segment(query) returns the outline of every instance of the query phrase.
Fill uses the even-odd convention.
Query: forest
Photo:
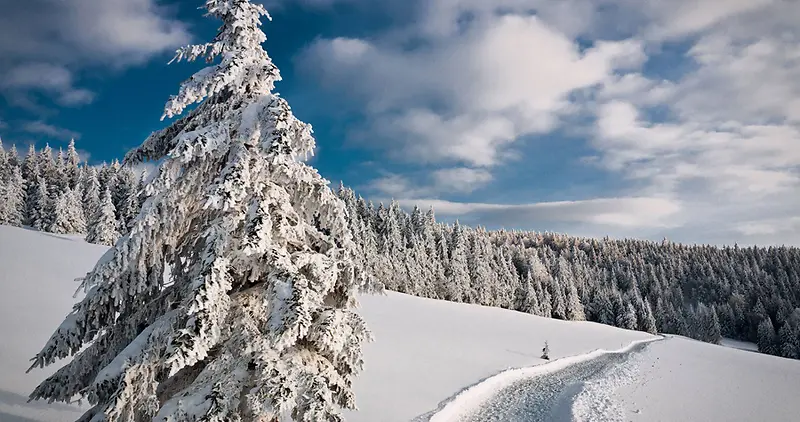
[[[677,334],[715,343],[723,337],[757,343],[760,352],[796,359],[800,359],[800,248],[783,246],[759,247],[684,245],[670,241],[624,240],[580,238],[562,234],[509,230],[491,230],[436,221],[434,209],[405,211],[395,202],[375,205],[342,185],[337,194],[344,202],[361,263],[386,289],[423,297],[505,308],[540,316],[568,320],[586,320],[633,330]],[[127,230],[143,204],[145,176],[115,162],[93,167],[81,162],[73,141],[66,150],[55,153],[48,145],[37,152],[32,146],[23,159],[13,146],[8,150],[0,146],[0,224],[29,227],[46,232],[83,235],[90,242],[112,246]]]
[[[340,186],[338,195],[345,202],[351,227],[365,265],[387,289],[424,297],[499,307],[542,316],[568,320],[586,320],[633,330],[677,334],[716,344],[723,337],[756,343],[761,352],[796,359],[800,358],[800,249],[793,247],[757,247],[685,245],[668,241],[593,239],[560,234],[502,230],[493,231],[437,222],[432,208],[425,212],[415,207],[409,214],[396,203],[375,206],[348,188]]]

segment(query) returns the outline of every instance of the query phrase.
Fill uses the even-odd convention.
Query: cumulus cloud
[[[118,68],[141,63],[150,58],[189,41],[190,37],[185,24],[169,17],[169,11],[153,0],[105,0],[101,1],[83,0],[28,0],[6,4],[0,17],[0,74],[4,78],[0,87],[12,104],[25,106],[36,111],[38,104],[29,93],[34,92],[48,96],[62,106],[76,106],[91,102],[94,98],[93,92],[78,86],[79,77],[75,75],[86,66],[100,66]]]
[[[512,144],[524,135],[547,133],[559,125],[559,116],[571,112],[569,94],[600,83],[617,69],[640,66],[645,57],[637,41],[603,42],[583,51],[577,43],[551,27],[538,16],[490,15],[473,22],[460,33],[432,39],[425,46],[410,50],[404,48],[404,40],[393,43],[377,43],[366,40],[341,38],[318,40],[305,54],[304,63],[317,71],[320,78],[329,87],[354,87],[344,82],[356,79],[361,82],[350,93],[362,102],[374,124],[371,129],[391,141],[384,145],[394,157],[431,163],[452,162],[484,167],[495,166],[513,155]]]
[[[509,225],[554,220],[611,227],[656,227],[683,239],[728,242],[800,240],[800,228],[789,222],[800,201],[800,160],[800,28],[796,24],[800,3],[774,0],[677,0],[673,2],[622,0],[593,1],[501,0],[433,0],[414,3],[419,13],[414,23],[367,39],[339,38],[317,40],[302,56],[301,63],[313,71],[322,83],[360,104],[368,123],[368,138],[392,158],[410,165],[417,176],[393,174],[376,180],[371,191],[409,201],[425,200],[447,213]],[[619,179],[617,191],[600,195],[619,199],[534,204],[496,205],[479,202],[457,203],[445,199],[454,195],[468,195],[487,187],[500,188],[495,172],[526,162],[524,140],[546,142],[554,131],[564,128],[568,120],[569,130],[584,136],[593,156],[584,161]]]
[[[14,92],[25,92],[32,90],[52,95],[59,104],[66,106],[77,106],[90,103],[94,98],[94,93],[88,90],[75,87],[72,72],[62,66],[44,63],[28,63],[9,68],[0,84],[4,90]]]
[[[4,59],[25,59],[37,61],[46,58],[62,63],[73,63],[89,60],[95,63],[123,65],[140,62],[188,41],[190,37],[185,24],[168,16],[168,11],[153,0],[105,0],[100,2],[89,0],[29,0],[22,2],[13,2],[4,6],[4,12],[0,17],[0,52]]]
[[[33,122],[28,122],[22,125],[21,129],[26,132],[33,134],[45,135],[45,136],[61,140],[78,139],[81,137],[80,133],[67,129],[48,124],[42,121],[31,121]]]
[[[459,217],[467,217],[483,225],[515,227],[554,222],[576,223],[626,228],[667,228],[674,225],[672,220],[681,209],[681,204],[668,199],[651,197],[636,197],[632,198],[605,198],[576,201],[567,201],[521,204],[467,203],[433,199],[411,199],[397,201],[404,207],[419,206],[423,208],[433,206],[438,216]]]
[[[457,168],[450,168],[437,170],[432,173],[434,184],[440,191],[450,192],[469,193],[484,186],[492,180],[492,174],[484,169],[477,169],[462,167]]]

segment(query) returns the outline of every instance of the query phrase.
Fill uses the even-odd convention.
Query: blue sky
[[[344,182],[374,201],[396,198],[404,205],[434,205],[440,218],[497,227],[558,231],[593,236],[668,238],[691,243],[800,244],[800,27],[791,16],[800,16],[799,3],[775,0],[562,0],[409,0],[268,0],[274,21],[265,23],[266,47],[285,77],[277,87],[301,119],[314,125],[319,151],[313,163],[328,180]],[[114,0],[32,0],[8,6],[0,20],[0,133],[5,143],[64,146],[73,135],[92,163],[119,157],[165,123],[158,121],[165,101],[199,65],[167,63],[176,46],[212,37],[217,23],[201,18],[198,1]]]

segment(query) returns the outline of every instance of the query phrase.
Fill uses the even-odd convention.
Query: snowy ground
[[[721,338],[720,345],[736,349],[755,352],[758,352],[758,348],[757,344],[749,342],[731,339],[725,338]]]
[[[494,381],[508,379],[508,373],[547,374],[551,378],[539,380],[530,385],[562,385],[557,372],[576,375],[582,388],[570,391],[571,417],[576,420],[631,420],[635,421],[678,420],[793,420],[800,412],[800,401],[794,400],[800,393],[800,362],[676,338],[652,343],[643,352],[619,361],[611,358],[585,363],[604,354],[591,351],[624,349],[635,341],[653,339],[649,335],[591,323],[576,323],[545,319],[506,310],[430,300],[392,293],[386,296],[362,296],[362,312],[378,340],[365,348],[366,370],[354,385],[361,410],[347,415],[350,422],[429,420],[447,421],[447,411],[477,405],[507,384],[489,385]],[[77,283],[72,280],[85,274],[106,249],[71,238],[0,226],[0,339],[0,422],[58,422],[75,420],[80,411],[71,406],[25,403],[28,392],[54,369],[25,374],[29,358],[34,355],[71,307]],[[505,372],[508,368],[522,368],[546,363],[539,358],[544,341],[548,340],[553,361],[544,367]],[[570,366],[583,361],[583,366]]]
[[[354,385],[361,411],[348,413],[348,420],[354,422],[407,421],[436,409],[441,403],[465,388],[508,368],[534,365],[545,362],[539,358],[545,340],[549,341],[552,359],[576,355],[598,349],[618,349],[650,335],[589,323],[572,323],[540,318],[506,310],[437,301],[391,293],[386,296],[362,297],[362,312],[378,340],[365,348],[366,370]],[[25,374],[29,361],[70,309],[77,284],[72,280],[85,274],[104,251],[104,247],[86,244],[79,240],[0,225],[0,338],[5,339],[0,344],[0,422],[25,422],[36,421],[57,422],[74,420],[78,414],[76,409],[65,406],[26,403],[26,396],[52,369]]]
[[[653,343],[642,357],[632,382],[619,388],[614,394],[626,412],[625,421],[727,421],[800,421],[800,361],[787,359],[704,343],[680,337],[671,337],[664,341]]]

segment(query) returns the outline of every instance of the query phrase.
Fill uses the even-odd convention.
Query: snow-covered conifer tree
[[[581,321],[585,320],[585,315],[584,308],[581,302],[575,283],[574,278],[571,278],[565,281],[567,293],[566,298],[566,309],[567,319],[575,321]]]
[[[451,301],[460,302],[464,301],[466,292],[469,286],[470,280],[467,258],[467,242],[463,227],[456,221],[452,229],[451,239],[448,245],[450,249],[450,256],[449,265],[447,268],[447,275],[448,281],[444,298]]]
[[[34,145],[30,144],[28,148],[28,151],[22,165],[22,172],[23,178],[27,181],[32,181],[34,177],[38,170],[38,157]]]
[[[128,230],[133,218],[139,213],[139,192],[137,191],[138,179],[134,173],[128,168],[122,168],[117,171],[116,184],[112,195],[119,225],[119,231],[125,234]]]
[[[56,203],[54,220],[50,228],[50,232],[65,234],[81,234],[86,232],[86,221],[82,204],[80,198],[82,196],[80,191],[67,188],[59,197]]]
[[[12,144],[11,148],[9,150],[6,155],[6,160],[9,166],[13,168],[14,167],[18,167],[20,166],[18,153],[16,146],[17,145]]]
[[[83,195],[82,202],[84,209],[84,215],[88,218],[88,223],[92,224],[92,220],[100,205],[100,196],[101,192],[100,185],[97,175],[97,171],[91,167],[85,167],[83,173],[82,191]]]
[[[635,309],[633,305],[629,302],[627,302],[627,305],[623,308],[623,312],[617,316],[617,325],[618,327],[630,330],[636,330],[637,326],[637,318]]]
[[[49,144],[45,144],[45,146],[38,154],[36,159],[38,168],[41,176],[43,177],[49,188],[55,183],[52,182],[56,179],[57,171],[56,164],[53,155],[53,151]]]
[[[757,341],[758,349],[761,353],[770,354],[776,354],[778,351],[776,346],[777,346],[776,332],[770,318],[766,318],[758,325],[758,337]]]
[[[0,183],[4,182],[8,180],[10,176],[10,166],[8,160],[7,153],[4,147],[1,138],[0,140]]]
[[[643,320],[645,325],[639,327],[640,331],[644,331],[653,334],[657,334],[657,324],[649,300],[645,298],[644,305],[644,316]]]
[[[316,170],[301,161],[315,149],[310,127],[294,117],[286,101],[271,91],[280,74],[260,44],[266,39],[259,26],[266,9],[246,0],[206,0],[208,14],[224,22],[213,42],[179,49],[177,59],[220,58],[185,82],[165,106],[165,117],[177,116],[193,103],[201,103],[166,129],[154,133],[138,148],[126,155],[126,162],[161,160],[158,173],[146,187],[148,197],[128,236],[123,237],[83,280],[88,292],[35,358],[33,366],[43,366],[76,353],[73,360],[42,383],[30,397],[66,401],[81,393],[93,405],[84,419],[109,422],[168,421],[342,421],[340,409],[356,407],[351,382],[362,366],[361,344],[371,336],[362,319],[351,309],[356,303],[355,294],[363,279],[360,269],[353,264],[353,245],[342,204]]]
[[[5,183],[0,182],[2,186],[2,191],[0,195],[0,223],[15,226],[20,226],[24,223],[25,200],[25,194],[24,181],[22,177],[20,168],[16,166],[10,166],[10,175],[8,179]]]
[[[88,225],[86,241],[90,243],[110,246],[114,246],[120,236],[118,230],[118,224],[115,215],[115,211],[110,192],[106,188]]]
[[[69,143],[65,160],[65,164],[66,176],[69,182],[69,188],[75,189],[79,182],[80,176],[80,158],[76,149],[74,139],[71,139]]]
[[[39,177],[31,184],[36,187],[32,192],[32,198],[28,201],[30,205],[28,218],[30,226],[37,230],[46,231],[50,227],[53,217],[50,197],[47,183],[43,177]]]

